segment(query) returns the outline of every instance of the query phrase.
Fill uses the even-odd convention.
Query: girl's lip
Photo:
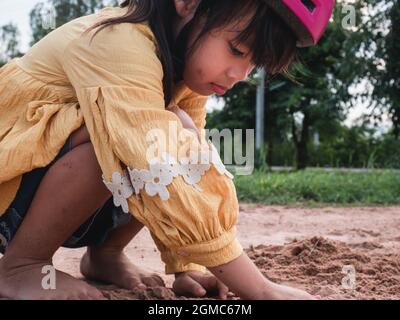
[[[219,95],[224,95],[226,93],[227,89],[226,87],[221,86],[214,83],[212,83],[212,86],[215,93]]]

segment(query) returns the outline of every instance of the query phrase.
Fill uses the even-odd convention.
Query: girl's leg
[[[107,237],[105,242],[99,246],[88,247],[86,252],[82,258],[80,268],[83,275],[88,279],[101,281],[111,283],[123,288],[129,289],[142,288],[146,286],[165,286],[164,282],[160,276],[154,273],[149,273],[133,264],[123,252],[124,248],[127,246],[137,233],[145,226],[132,216],[132,220],[126,225],[120,227],[110,232]],[[73,146],[90,141],[89,133],[84,125],[72,136],[72,144]]]
[[[88,279],[112,283],[120,287],[129,289],[142,288],[146,286],[164,286],[164,282],[161,277],[156,274],[147,272],[135,266],[123,252],[124,249],[138,232],[143,228],[143,224],[136,219],[132,217],[129,223],[114,230],[109,233],[104,243],[99,246],[88,247],[86,253],[82,258],[80,268],[83,275]],[[78,145],[83,142],[90,141],[89,133],[84,125],[72,136],[72,146]]]
[[[44,299],[48,298],[63,299],[95,299],[102,298],[100,291],[79,280],[59,271],[56,272],[56,290],[43,290],[42,281],[46,274],[42,272],[42,268],[47,265],[51,265],[53,254],[74,231],[97,209],[111,196],[101,179],[101,172],[91,143],[84,143],[78,145],[51,166],[42,180],[29,209],[21,225],[0,262],[0,296],[15,299]]]
[[[134,265],[124,253],[123,250],[137,233],[142,229],[143,225],[137,219],[132,218],[129,223],[110,232],[105,242],[99,246],[88,247],[86,254],[82,257],[81,264],[81,272],[87,279],[98,280],[109,283],[112,283],[120,287],[128,289],[143,288],[147,286],[165,286],[164,282],[160,276],[154,273],[150,273]]]
[[[280,299],[278,300],[307,300],[314,299],[311,295],[304,291],[290,287],[276,284],[270,281],[265,277],[262,274],[246,254],[242,253],[238,258],[224,265],[211,268],[208,269],[233,292],[243,299],[260,300]]]

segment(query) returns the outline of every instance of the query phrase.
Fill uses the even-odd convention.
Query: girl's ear
[[[174,0],[177,13],[183,19],[188,19],[188,20],[192,19],[201,0]]]

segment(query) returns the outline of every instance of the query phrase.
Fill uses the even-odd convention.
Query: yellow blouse
[[[93,32],[82,34],[85,30],[100,20],[111,16],[123,15],[125,8],[105,8],[98,13],[76,19],[56,29],[31,48],[23,58],[13,60],[0,69],[0,215],[7,209],[15,197],[23,174],[36,168],[48,165],[56,156],[72,132],[85,123],[103,174],[103,180],[114,196],[114,203],[121,206],[148,227],[166,265],[166,272],[171,273],[189,270],[198,270],[227,263],[240,255],[243,249],[236,239],[235,227],[238,213],[238,204],[236,192],[232,179],[214,152],[211,165],[192,165],[181,160],[181,142],[177,139],[168,142],[168,156],[175,161],[166,166],[159,163],[149,163],[146,156],[149,146],[149,131],[156,129],[168,136],[171,123],[175,123],[178,135],[185,130],[176,115],[165,108],[162,83],[163,69],[158,57],[155,37],[146,23],[135,24],[125,23],[106,28],[97,34],[90,43]],[[187,112],[200,130],[204,128],[206,114],[205,105],[207,97],[196,94],[180,82],[174,90],[172,103]],[[212,145],[207,144],[209,150],[215,150]]]

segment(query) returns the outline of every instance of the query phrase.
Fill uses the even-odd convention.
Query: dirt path
[[[306,289],[324,299],[400,299],[400,207],[330,208],[309,209],[245,204],[241,204],[238,228],[238,236],[243,246],[250,249],[249,254],[267,277],[275,281],[289,284]],[[134,262],[147,269],[163,274],[163,264],[147,230],[143,230],[132,242],[126,251]],[[57,267],[77,277],[81,277],[78,267],[83,250],[79,249],[72,250],[61,248],[56,254],[54,262]],[[149,299],[154,298],[175,298],[169,290],[158,289],[137,295],[120,290],[108,290],[110,298],[128,299],[133,298]],[[173,276],[164,276],[168,287],[172,285]],[[106,289],[114,289],[111,287],[102,287]]]

